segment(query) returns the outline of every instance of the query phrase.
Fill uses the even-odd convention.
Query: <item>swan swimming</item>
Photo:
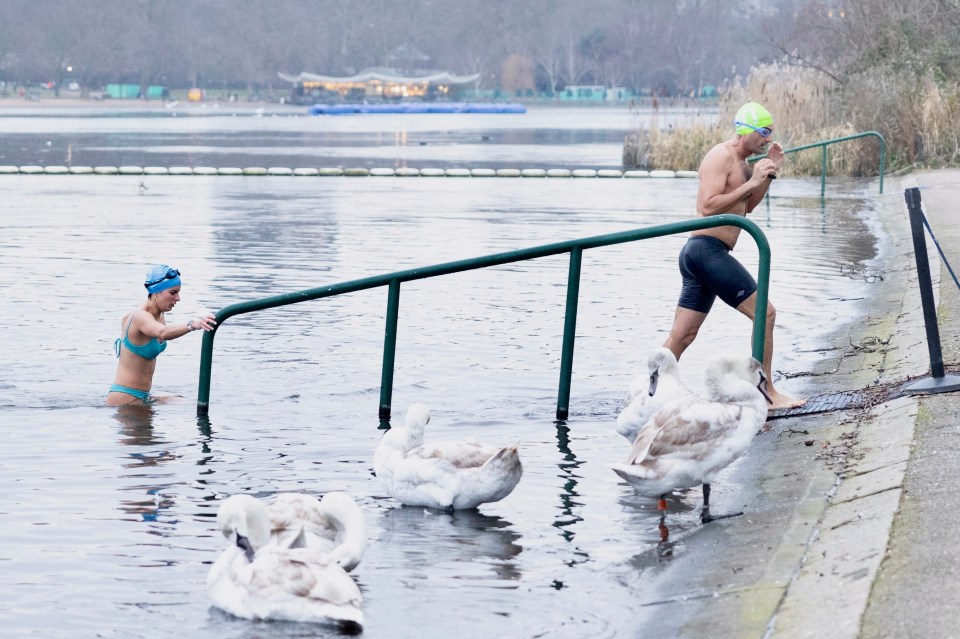
[[[361,629],[364,620],[361,608],[362,596],[357,585],[344,569],[325,552],[304,545],[304,531],[288,539],[289,545],[279,545],[272,536],[270,511],[262,502],[251,496],[240,494],[227,498],[218,510],[217,525],[229,544],[210,570],[207,581],[207,589],[213,605],[235,616],[253,620],[283,620],[303,622],[335,622],[350,632]]]
[[[374,456],[374,470],[388,494],[405,505],[450,510],[472,509],[483,503],[499,501],[511,493],[521,478],[522,470],[517,445],[497,448],[473,442],[454,442],[423,445],[424,428],[430,419],[429,409],[423,403],[414,403],[408,410],[404,426],[391,428],[381,439]]]
[[[649,354],[647,364],[648,376],[639,376],[631,382],[627,398],[627,405],[616,419],[616,431],[633,443],[638,433],[654,413],[673,400],[693,396],[693,392],[685,386],[680,377],[679,367],[674,353],[665,347],[658,347]]]
[[[703,485],[704,503],[701,518],[702,523],[743,513],[710,516],[709,507],[710,484],[718,472],[738,458],[747,448],[766,420],[768,396],[765,389],[766,379],[760,363],[751,357],[721,357],[710,362],[704,372],[705,397],[674,401],[655,413],[641,430],[626,461],[610,467],[644,496],[659,498],[661,510],[665,509],[664,496],[672,490]]]

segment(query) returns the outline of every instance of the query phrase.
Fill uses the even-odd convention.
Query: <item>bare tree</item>
[[[118,82],[159,83],[177,87],[275,84],[278,72],[311,71],[336,75],[391,63],[412,69],[420,65],[462,73],[482,72],[482,85],[495,89],[502,62],[515,55],[535,63],[540,87],[552,91],[576,83],[625,84],[637,89],[658,82],[670,90],[696,88],[707,81],[717,84],[735,68],[742,69],[776,51],[769,34],[777,33],[776,46],[824,65],[827,58],[804,44],[805,34],[782,26],[808,5],[804,0],[769,0],[762,4],[749,0],[595,0],[587,4],[576,0],[488,0],[483,3],[462,3],[445,0],[185,0],[5,0],[0,3],[0,71],[23,82],[61,79],[64,64],[73,65],[88,83]],[[895,0],[862,0],[858,3],[832,0],[849,12],[846,23],[834,25],[818,18],[815,29],[836,28],[836,39],[862,37],[869,12],[879,7],[890,25],[898,10],[902,18],[957,15],[956,0],[919,0],[897,10]],[[892,31],[880,34],[875,47],[895,46],[905,35]],[[845,63],[852,55],[842,44],[820,47],[820,51],[840,52]],[[760,22],[751,18],[762,9],[769,36],[760,38]],[[401,61],[404,50],[413,58]]]

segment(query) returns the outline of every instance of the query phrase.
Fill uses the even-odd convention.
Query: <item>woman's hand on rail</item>
[[[208,313],[198,318],[191,321],[191,330],[199,330],[212,331],[216,325],[215,315]]]

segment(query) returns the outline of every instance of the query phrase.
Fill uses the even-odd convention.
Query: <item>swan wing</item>
[[[249,609],[255,619],[280,619],[296,621],[352,621],[362,625],[363,617],[360,608],[362,596],[356,584],[343,569],[322,552],[308,549],[294,549],[288,550],[269,548],[259,553],[249,567],[249,577],[246,582]]]
[[[417,456],[427,459],[433,458],[445,460],[456,468],[469,468],[480,467],[498,452],[498,448],[471,441],[462,441],[458,442],[440,442],[425,445],[415,451]]]
[[[454,509],[472,509],[483,503],[500,501],[511,493],[520,481],[523,471],[517,446],[509,446],[501,449],[478,468],[463,470],[458,492],[455,496],[452,505]]]
[[[393,465],[389,474],[381,476],[385,488],[390,495],[405,505],[435,508],[447,508],[451,506],[453,498],[459,489],[459,474],[454,466],[444,459],[431,457],[409,456]]]

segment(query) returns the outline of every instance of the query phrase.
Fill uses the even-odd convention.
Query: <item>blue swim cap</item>
[[[146,276],[144,285],[150,295],[167,289],[181,285],[180,273],[178,270],[162,264],[152,266]]]

